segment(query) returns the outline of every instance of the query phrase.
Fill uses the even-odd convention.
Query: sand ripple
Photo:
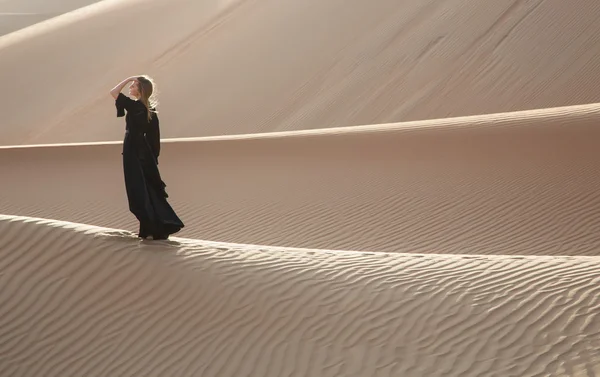
[[[0,374],[14,376],[199,376],[493,376],[590,376],[600,373],[600,259],[593,257],[539,257],[410,255],[395,253],[365,253],[265,248],[175,239],[167,242],[143,243],[125,232],[69,223],[1,215],[0,226],[4,244],[0,252]]]
[[[0,34],[23,28],[0,38],[0,81],[3,87],[0,163],[0,376],[233,376],[279,377],[476,376],[600,376],[600,190],[598,45],[600,6],[598,0],[567,2],[541,0],[481,2],[462,0],[379,1],[349,0],[255,1],[243,0],[0,0]],[[123,128],[107,92],[122,76],[148,72],[159,81],[163,145],[160,166],[173,206],[187,226],[171,241],[143,242],[134,237],[137,223],[127,207],[121,167],[121,144]],[[103,141],[93,144],[31,145],[71,141]],[[131,20],[152,21],[152,28],[131,27]]]
[[[180,236],[206,240],[278,246],[370,251],[460,254],[598,255],[600,244],[600,156],[598,152],[600,104],[425,121],[276,134],[164,141],[160,165],[173,206],[186,224]],[[137,231],[135,219],[128,210],[124,188],[120,144],[100,143],[96,145],[75,145],[44,147],[0,148],[0,176],[12,177],[3,183],[0,198],[0,213],[49,218]]]

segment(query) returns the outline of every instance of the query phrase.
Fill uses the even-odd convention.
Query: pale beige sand
[[[573,107],[386,125],[300,132],[290,134],[164,142],[159,166],[166,182],[171,203],[186,225],[179,235],[207,240],[266,245],[355,250],[484,254],[598,255],[600,248],[600,157],[598,152],[600,104]],[[137,231],[137,223],[127,206],[122,173],[121,144],[11,148],[0,148],[0,176],[11,178],[3,181],[0,199],[0,213],[58,219]]]
[[[52,16],[47,14],[33,13],[22,13],[0,12],[0,36],[6,34],[10,33],[23,28],[30,25],[38,23],[47,19]]]
[[[0,146],[0,376],[424,376],[600,376],[600,153],[600,104],[558,107],[599,101],[598,50],[600,2],[588,0],[574,3],[542,0],[477,3],[460,0],[392,1],[106,0],[78,9],[85,0],[52,4],[66,13],[0,37],[0,73],[2,113],[0,145],[102,140],[89,145]],[[107,92],[122,77],[146,72],[160,81],[162,137],[221,135],[225,136],[164,140],[160,166],[173,206],[187,226],[170,241],[141,242],[134,235],[138,224],[127,208],[120,155],[123,125]],[[40,3],[18,11],[43,13]],[[417,118],[434,120],[380,124]],[[154,26],[148,30],[137,26],[145,21]],[[0,8],[17,0],[0,0]]]
[[[58,1],[52,0],[0,0],[0,36],[10,33],[52,18],[97,2],[100,0],[62,0]]]
[[[227,0],[105,0],[87,10],[57,17],[39,27],[31,27],[0,39],[0,82],[4,88],[0,140],[3,145],[57,142],[120,140],[122,123],[115,119],[112,101],[106,92],[123,78],[145,72],[157,78],[162,95],[163,136],[168,138],[275,131],[396,122],[600,102],[600,3],[596,0],[567,1],[511,0],[480,2],[469,0],[378,1],[350,0]]]
[[[4,376],[205,376],[429,376],[598,376],[600,369],[600,258],[594,257],[539,257],[422,255],[278,249],[174,239],[170,241],[142,242],[121,231],[68,223],[4,216],[0,216],[4,245],[0,250],[0,374]]]

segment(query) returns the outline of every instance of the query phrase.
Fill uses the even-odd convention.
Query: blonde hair
[[[153,113],[158,113],[155,108],[158,104],[156,86],[153,79],[147,75],[137,76],[139,99],[145,106],[147,110],[147,117],[148,123],[152,118]]]

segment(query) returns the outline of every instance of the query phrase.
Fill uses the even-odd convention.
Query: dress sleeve
[[[119,94],[115,101],[115,105],[117,110],[117,117],[121,117],[125,116],[125,110],[129,111],[133,108],[133,104],[136,102],[122,93],[119,93]]]

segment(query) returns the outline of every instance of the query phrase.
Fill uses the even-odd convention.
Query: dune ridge
[[[600,102],[598,71],[600,60],[598,47],[600,4],[593,0],[579,1],[576,7],[564,2],[504,0],[486,4],[463,0],[399,2],[390,0],[367,3],[357,0],[256,1],[108,0],[89,7],[93,11],[61,16],[44,26],[36,26],[0,38],[0,82],[11,90],[4,100],[1,145],[120,140],[121,136],[108,90],[124,77],[145,72],[158,79],[165,138],[207,136],[351,126],[483,114]],[[144,30],[129,25],[128,20],[145,20],[153,26]],[[34,107],[36,111],[22,111],[23,107]]]
[[[447,376],[477,376],[484,374],[542,376],[589,376],[600,373],[599,352],[600,259],[593,257],[551,257],[446,256],[381,253],[269,250],[238,245],[206,245],[199,241],[176,238],[166,242],[142,242],[120,230],[41,219],[0,216],[0,229],[6,241],[0,252],[1,279],[0,304],[0,372],[14,376],[37,375],[51,376],[76,375],[97,376],[130,375],[226,376],[251,375],[385,376],[410,375]]]
[[[591,377],[600,375],[600,141],[599,1],[584,0],[574,3],[540,0],[506,0],[484,3],[463,0],[381,1],[337,0],[100,0],[27,0],[0,0],[0,31],[24,26],[28,21],[3,24],[2,12],[28,13],[47,18],[0,37],[0,82],[3,88],[0,139],[0,376],[314,376],[480,376]],[[138,223],[127,207],[121,162],[123,119],[117,117],[108,90],[124,77],[145,72],[159,82],[162,149],[159,164],[173,206],[187,226],[168,241],[141,241],[135,236]]]
[[[600,219],[595,212],[600,206],[600,164],[597,148],[600,132],[597,121],[600,114],[600,105],[592,104],[562,108],[416,122],[275,134],[164,141],[160,165],[171,202],[186,224],[180,235],[184,237],[239,243],[299,247],[425,253],[463,254],[482,253],[496,254],[597,255],[600,245]],[[123,183],[119,142],[88,145],[0,148],[0,175],[12,177],[3,186],[4,195],[0,196],[0,213],[51,218],[135,230],[135,218],[128,212]]]
[[[15,42],[24,38],[33,36],[38,32],[45,32],[51,24],[56,22],[54,19],[68,13],[74,12],[95,3],[104,3],[99,7],[97,6],[85,9],[88,12],[96,12],[110,2],[106,0],[61,0],[60,2],[39,0],[2,0],[0,3],[0,46],[8,41]],[[5,34],[15,33],[19,33],[6,38],[2,38]]]

